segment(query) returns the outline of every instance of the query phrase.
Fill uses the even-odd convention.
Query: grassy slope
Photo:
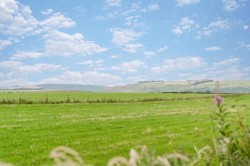
[[[81,91],[104,92],[188,92],[204,92],[208,91],[213,92],[216,84],[216,82],[211,82],[194,85],[188,84],[188,82],[186,81],[170,81],[168,82],[158,82],[138,83],[125,85],[121,86],[107,87],[102,86],[86,85],[63,84],[46,84],[34,86],[24,86],[22,89],[20,86],[20,90],[30,90],[34,89],[41,90],[54,90],[63,91],[61,90],[68,91]],[[221,88],[221,92],[228,93],[250,93],[250,81],[220,81]]]
[[[191,85],[186,81],[174,81],[172,82],[157,82],[143,83],[139,83],[121,86],[113,87],[109,89],[108,90],[108,91],[119,92],[183,92],[187,91],[194,92],[204,92],[209,91],[213,92],[215,88],[216,82],[211,82],[200,84],[195,85]],[[220,81],[221,88],[221,92],[230,93],[250,93],[250,81]]]
[[[111,158],[118,155],[128,156],[129,150],[145,144],[151,149],[155,150],[159,154],[163,154],[168,151],[172,151],[172,148],[184,151],[190,153],[194,153],[193,146],[194,144],[200,147],[204,146],[210,142],[212,134],[210,115],[213,108],[211,99],[204,99],[200,100],[178,101],[135,103],[103,104],[81,104],[41,105],[37,104],[31,105],[0,105],[0,161],[9,162],[18,165],[41,165],[52,164],[48,158],[48,154],[54,147],[63,145],[70,147],[78,151],[85,160],[86,163],[90,163],[96,165],[104,165]],[[249,121],[250,95],[226,99],[226,105],[233,113],[234,109],[230,106],[237,104],[236,109],[237,107]],[[167,137],[172,137],[172,145],[167,144]]]
[[[170,94],[160,93],[97,93],[89,92],[67,91],[37,91],[33,92],[21,91],[20,92],[16,91],[12,91],[8,92],[4,91],[5,92],[0,92],[0,100],[14,100],[18,101],[19,99],[20,98],[37,102],[41,101],[45,101],[46,97],[47,97],[49,101],[61,101],[59,100],[65,101],[69,97],[70,100],[79,100],[83,102],[85,102],[88,100],[104,100],[111,99],[116,100],[127,101],[143,99],[148,99],[161,98],[165,99],[180,98],[202,96],[210,96],[212,95],[190,94]]]

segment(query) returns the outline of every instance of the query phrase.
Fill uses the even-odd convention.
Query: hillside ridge
[[[40,90],[63,91],[79,91],[102,92],[203,92],[212,93],[215,91],[215,87],[217,83],[216,81],[208,80],[202,80],[197,82],[191,81],[140,81],[136,83],[124,85],[114,86],[109,87],[107,86],[88,85],[74,84],[46,84],[30,85],[18,86],[6,88],[0,88],[0,90]],[[220,93],[250,93],[250,81],[220,81]]]

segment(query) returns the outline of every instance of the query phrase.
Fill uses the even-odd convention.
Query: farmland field
[[[213,130],[213,123],[211,119],[212,111],[215,109],[211,95],[199,94],[174,94],[152,93],[93,93],[71,92],[2,92],[0,95],[0,100],[14,100],[18,102],[19,98],[25,99],[33,102],[33,104],[0,104],[0,161],[14,164],[15,165],[50,165],[53,163],[49,156],[50,151],[57,146],[66,146],[78,151],[87,164],[100,165],[105,165],[111,157],[120,156],[128,156],[131,148],[140,149],[141,146],[145,145],[157,154],[162,155],[168,152],[176,151],[194,154],[194,145],[200,148],[211,143],[212,138],[215,134]],[[225,96],[225,107],[232,113],[231,117],[244,116],[246,124],[250,124],[250,95],[240,95],[238,96]],[[68,99],[84,101],[79,103],[68,102],[64,102],[60,104],[40,104],[39,101],[44,101],[46,97],[50,101],[64,101]],[[108,103],[109,99],[113,99],[114,103]],[[167,99],[161,101],[153,99]],[[96,102],[85,102],[89,100]]]

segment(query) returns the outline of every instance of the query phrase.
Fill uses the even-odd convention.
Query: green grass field
[[[50,151],[57,146],[66,146],[74,149],[79,152],[87,164],[100,165],[106,165],[107,161],[113,157],[118,156],[128,156],[131,148],[139,149],[141,146],[145,145],[157,154],[162,155],[168,152],[176,151],[194,154],[194,144],[199,148],[211,143],[212,138],[215,134],[213,131],[213,124],[211,118],[212,110],[215,109],[212,98],[201,98],[186,100],[181,95],[193,96],[197,94],[147,94],[111,93],[92,93],[70,92],[45,92],[7,93],[5,92],[0,94],[0,99],[3,98],[18,100],[20,95],[24,98],[38,101],[48,95],[50,100],[64,100],[68,97],[86,100],[86,98],[93,99],[113,98],[128,101],[134,100],[135,102],[102,103],[60,104],[6,104],[0,105],[0,161],[10,163],[17,165],[52,165],[53,163],[49,156]],[[241,115],[245,117],[245,122],[250,124],[250,95],[244,95],[240,96],[225,96],[225,107],[232,112],[232,118]],[[172,100],[148,102],[137,102],[139,97],[141,99],[150,98],[182,98],[182,100]]]
[[[188,94],[182,93],[99,93],[89,92],[67,91],[39,91],[35,92],[11,91],[4,91],[0,92],[0,102],[5,100],[8,101],[12,101],[18,103],[20,98],[34,103],[38,103],[45,102],[47,98],[48,102],[50,102],[54,103],[61,102],[65,102],[68,100],[73,103],[74,101],[78,101],[81,103],[85,103],[87,102],[92,103],[109,102],[107,101],[120,102],[139,102],[145,100],[145,101],[170,100],[180,99],[195,98],[212,97],[212,95],[210,94],[206,94],[186,93]]]

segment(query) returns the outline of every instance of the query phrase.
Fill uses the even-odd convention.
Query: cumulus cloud
[[[237,48],[234,50],[245,49],[250,50],[250,44],[249,43],[241,42],[243,41],[238,41],[237,44]]]
[[[235,57],[231,57],[231,58],[218,62],[215,62],[214,61],[213,66],[217,68],[219,67],[223,67],[227,66],[236,65],[240,60],[240,59]]]
[[[147,8],[144,8],[139,11],[141,12],[151,12],[156,11],[160,9],[160,6],[156,3],[151,3],[153,4],[149,4]]]
[[[134,41],[138,38],[142,36],[143,34],[143,32],[136,32],[132,30],[126,29],[111,29],[112,34],[112,38],[111,42],[116,45],[118,46],[122,46]]]
[[[223,9],[228,12],[235,11],[236,10],[243,4],[244,0],[222,0],[223,5]]]
[[[126,20],[125,25],[129,27],[144,27],[145,25],[145,23],[141,21],[140,20],[141,16],[140,15],[136,15],[134,16],[130,16],[126,17]]]
[[[150,4],[148,7],[149,12],[150,11],[155,11],[160,9],[158,8],[160,8],[158,4]]]
[[[114,85],[119,83],[122,79],[121,77],[108,73],[103,73],[92,71],[85,72],[73,71],[66,71],[63,73],[58,77],[53,77],[47,78],[41,81],[40,83],[56,83],[75,84],[81,84],[102,85]]]
[[[3,0],[1,1],[0,10],[0,33],[4,34],[5,35],[18,36],[22,36],[30,33],[36,29],[38,25],[38,21],[32,16],[32,12],[29,6],[21,5],[14,0]]]
[[[125,29],[111,29],[112,34],[112,38],[111,42],[115,45],[119,47],[123,48],[123,50],[128,52],[131,53],[135,53],[142,48],[143,48],[143,44],[137,43],[135,43],[136,40],[143,35],[143,32],[136,32],[131,30]]]
[[[244,30],[248,30],[249,28],[249,26],[248,25],[244,25],[243,28]]]
[[[120,55],[111,55],[109,58],[113,59],[117,59],[120,58]]]
[[[137,53],[138,51],[143,49],[144,45],[140,43],[129,43],[128,45],[127,43],[123,49],[125,51],[131,53]]]
[[[53,9],[47,9],[45,10],[40,12],[44,15],[48,15],[52,13],[53,13]]]
[[[145,63],[137,59],[129,62],[124,62],[121,64],[117,66],[113,66],[112,69],[112,70],[119,71],[123,73],[135,73],[139,71],[137,70],[145,66]]]
[[[144,51],[143,54],[147,57],[151,57],[156,56],[156,53],[152,51]]]
[[[220,47],[216,46],[211,46],[213,47],[209,47],[204,50],[208,51],[218,51],[222,50]]]
[[[44,56],[43,53],[37,52],[22,51],[18,51],[16,54],[12,55],[10,59],[13,60],[20,60],[28,58],[38,58]]]
[[[164,72],[168,72],[176,70],[180,70],[193,69],[198,68],[206,64],[200,57],[196,57],[195,56],[191,57],[184,57],[173,59],[166,59],[163,64],[164,65],[156,66],[155,66],[151,68],[151,72],[155,74]]]
[[[211,22],[208,26],[204,27],[199,31],[198,30],[196,38],[198,39],[202,38],[204,36],[210,36],[211,34],[220,30],[225,30],[229,29],[230,25],[228,20],[219,18],[215,21]]]
[[[38,21],[34,16],[33,18],[32,12],[29,6],[23,5],[14,0],[2,0],[0,6],[0,33],[7,35],[18,37],[21,37],[27,35],[32,35],[39,34],[42,32],[47,31],[53,29],[65,28],[69,28],[75,26],[75,22],[71,19],[64,16],[63,14],[59,13],[54,13],[53,15],[46,19],[42,21]],[[48,15],[52,13],[53,11],[52,9],[48,9],[44,11],[42,11],[42,14]]]
[[[0,50],[2,50],[6,48],[12,44],[12,42],[8,40],[1,40],[0,38]]]
[[[195,22],[187,17],[183,17],[185,18],[181,18],[180,22],[172,29],[173,33],[177,35],[181,35],[185,32],[190,31],[194,26],[195,28]]]
[[[20,66],[23,64],[21,62],[17,61],[0,61],[0,67],[5,68],[11,68],[16,66]]]
[[[105,3],[109,6],[120,6],[122,2],[122,0],[106,0]]]
[[[200,0],[177,0],[177,6],[181,6],[192,5],[199,3],[200,3]]]
[[[97,72],[93,71],[82,72],[76,71],[65,71],[57,77],[48,77],[42,80],[43,81],[36,82],[36,84],[53,83],[76,84],[82,84],[101,85],[115,85],[119,83],[122,79],[121,77],[108,73]],[[57,69],[61,66],[45,64],[34,64],[36,65],[28,66],[24,66],[14,73],[13,72],[8,74],[7,73],[8,77],[5,77],[5,80],[0,80],[0,84],[3,86],[18,85],[31,84],[35,84],[34,82],[29,82],[27,76],[30,74],[39,72],[47,70],[59,70]],[[4,62],[7,64],[15,64],[15,62]],[[30,72],[25,74],[24,76],[24,72],[28,72],[26,71]],[[0,61],[0,66],[2,65]],[[18,72],[22,72],[18,74]]]
[[[20,85],[28,84],[30,82],[28,81],[30,78],[31,80],[34,75],[38,75],[38,73],[41,77],[44,73],[50,72],[51,73],[61,71],[65,70],[63,69],[65,68],[60,65],[43,63],[39,63],[30,65],[23,64],[22,62],[16,61],[0,61],[0,68],[4,69],[5,72],[5,76],[3,80],[0,80],[0,84],[3,86]]]
[[[54,14],[47,19],[46,19],[43,21],[39,23],[42,27],[47,28],[57,29],[60,28],[68,28],[73,27],[77,24],[71,19],[66,17],[60,13],[54,13]]]
[[[91,69],[95,71],[100,71],[105,69],[104,65],[104,61],[102,60],[97,60],[95,61],[91,60],[87,60],[85,61],[84,61],[76,63],[76,64],[80,65],[84,65],[89,67]]]
[[[18,75],[19,74],[17,73],[22,74],[39,73],[43,71],[50,71],[61,70],[64,68],[60,65],[51,64],[41,63],[40,63],[32,65],[26,65],[21,62],[17,61],[0,61],[0,67],[6,68],[10,69],[10,70]]]
[[[53,31],[43,36],[46,40],[45,42],[45,46],[46,54],[51,55],[63,56],[82,55],[84,56],[107,51],[107,48],[103,48],[98,45],[93,41],[89,41],[85,40],[82,34],[78,33],[72,35],[62,32],[57,31]]]
[[[168,46],[165,46],[160,48],[156,51],[159,53],[166,51],[168,48]]]
[[[232,57],[229,58],[218,62],[214,62],[210,68],[208,70],[208,72],[207,72],[210,77],[210,78],[220,80],[244,80],[249,78],[249,71],[247,71],[247,68],[238,67],[241,60],[240,58]]]

